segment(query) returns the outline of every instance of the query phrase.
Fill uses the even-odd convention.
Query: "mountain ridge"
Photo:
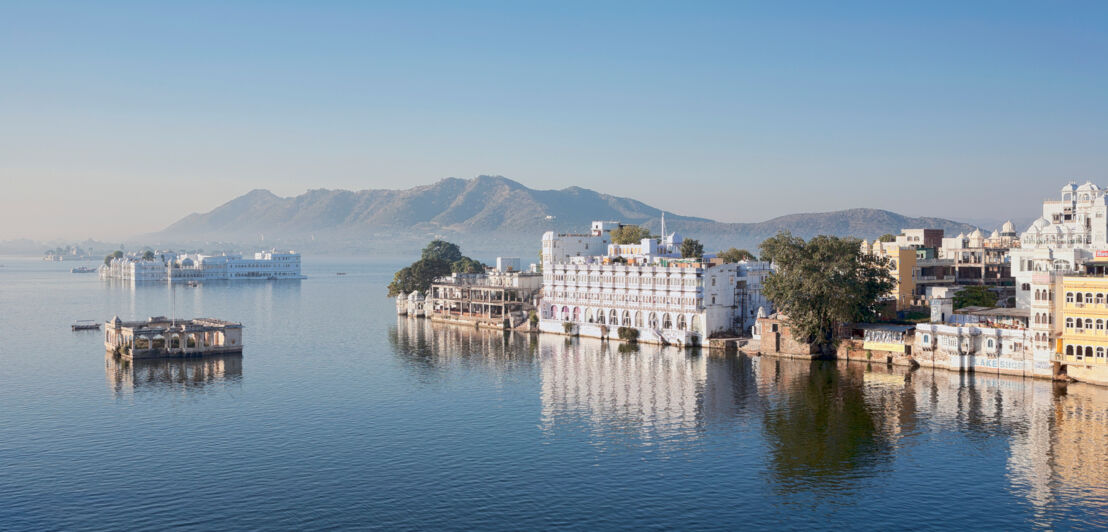
[[[229,241],[255,244],[259,240],[274,243],[359,246],[358,242],[395,239],[402,248],[409,241],[422,241],[431,236],[449,237],[477,243],[499,243],[509,248],[519,244],[536,248],[543,231],[583,231],[592,220],[617,220],[658,230],[662,210],[632,198],[611,195],[576,186],[555,190],[536,190],[503,176],[480,176],[470,179],[447,177],[431,184],[402,189],[310,189],[298,196],[280,197],[266,189],[254,189],[204,213],[192,213],[149,237],[164,242]],[[702,241],[708,249],[734,246],[755,249],[762,240],[784,229],[807,239],[819,233],[871,239],[909,227],[934,227],[955,233],[973,231],[972,225],[936,217],[910,217],[882,209],[856,208],[835,211],[787,214],[760,222],[735,223],[665,212],[668,228]]]

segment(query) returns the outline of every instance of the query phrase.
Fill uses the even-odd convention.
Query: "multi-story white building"
[[[550,233],[544,235],[543,295],[540,305],[540,331],[616,339],[620,327],[637,329],[639,342],[698,345],[714,334],[735,333],[748,329],[754,322],[759,307],[770,307],[762,293],[762,281],[771,269],[769,263],[753,261],[726,264],[712,257],[683,259],[677,251],[683,241],[677,234],[666,234],[663,227],[663,238],[645,239],[638,244],[613,245],[586,255],[577,235],[554,236]],[[600,238],[597,229],[603,227],[602,222],[593,222],[594,238]],[[548,255],[547,250],[571,250],[576,252]],[[575,240],[568,245],[561,243],[562,238]]]
[[[1035,272],[1076,272],[1082,264],[1096,257],[1098,251],[1108,250],[1108,205],[1104,190],[1089,181],[1079,187],[1072,182],[1061,188],[1059,200],[1048,200],[1043,202],[1042,217],[1038,219],[1020,236],[1019,247],[1011,250],[1013,276],[1016,281],[1017,307],[1030,306],[1035,290],[1042,290],[1046,286],[1033,286],[1033,276]]]
[[[253,259],[237,254],[206,255],[200,254],[178,254],[174,252],[159,252],[149,259],[135,253],[112,259],[108,264],[101,266],[99,271],[102,278],[138,281],[182,282],[187,281],[256,279],[263,280],[290,279],[302,279],[300,254],[293,252],[279,252],[271,250],[254,253]]]
[[[601,255],[607,252],[607,247],[611,242],[611,231],[619,227],[621,223],[613,221],[593,221],[589,233],[557,233],[550,231],[543,234],[542,241],[542,261],[544,266],[558,262],[566,262],[575,257],[583,257]]]

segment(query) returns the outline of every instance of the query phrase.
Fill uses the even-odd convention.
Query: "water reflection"
[[[242,355],[213,356],[200,358],[171,359],[128,360],[108,354],[105,358],[105,369],[108,387],[114,398],[126,398],[142,392],[183,392],[187,394],[206,393],[213,387],[224,387],[228,385],[240,386],[242,377]]]
[[[424,379],[430,379],[458,365],[476,365],[499,372],[531,368],[536,348],[531,335],[516,332],[464,327],[434,323],[429,320],[398,317],[397,326],[389,330],[389,341],[398,357],[407,363],[407,367]]]
[[[631,348],[593,339],[486,331],[401,318],[390,337],[398,356],[420,375],[441,374],[459,366],[475,365],[494,372],[538,370],[539,428],[553,436],[562,430],[579,432],[596,445],[663,445],[670,449],[687,448],[713,439],[753,441],[763,457],[758,460],[770,488],[779,494],[811,492],[850,496],[870,478],[917,474],[931,490],[973,489],[976,476],[965,471],[976,462],[984,474],[999,445],[1005,455],[1008,496],[1027,503],[1040,527],[1085,520],[1084,525],[1108,526],[1108,388],[984,374],[964,374],[940,370],[917,370],[855,362],[821,362],[721,354],[644,345]],[[915,456],[910,450],[923,446],[930,452]]]

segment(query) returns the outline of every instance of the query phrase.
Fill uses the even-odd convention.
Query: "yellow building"
[[[885,242],[875,241],[871,244],[862,241],[862,253],[868,253],[888,259],[890,272],[896,284],[888,296],[896,300],[896,310],[903,310],[911,307],[915,299],[917,262],[917,252],[915,248],[901,246],[895,242]]]
[[[1104,275],[1108,263],[1090,263],[1087,274],[1063,276],[1060,296],[1062,333],[1056,349],[1055,361],[1063,367],[1062,372],[1078,380],[1108,385],[1108,275]]]

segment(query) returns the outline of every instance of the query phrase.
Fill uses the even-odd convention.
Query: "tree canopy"
[[[995,307],[997,305],[998,297],[996,293],[983,286],[968,286],[954,294],[953,303],[955,310],[969,306]]]
[[[421,259],[438,259],[449,263],[453,263],[463,258],[463,256],[459,246],[450,242],[439,239],[434,239],[422,250]]]
[[[892,242],[896,241],[896,235],[891,234],[887,233],[879,237],[878,240],[881,242]]]
[[[142,256],[143,260],[145,260],[149,261],[154,259],[155,255],[153,251],[151,250],[145,250]]]
[[[617,228],[611,231],[611,242],[614,244],[636,244],[647,238],[651,237],[650,232],[644,227],[633,225],[626,225]]]
[[[788,316],[791,329],[797,340],[825,347],[834,346],[834,330],[837,325],[850,322],[868,321],[877,317],[880,299],[896,286],[887,268],[887,259],[860,253],[860,240],[830,236],[817,236],[806,242],[786,231],[764,241],[761,245],[761,259],[772,261],[777,269],[766,278],[763,291],[776,307]]]
[[[749,251],[745,249],[737,249],[733,247],[724,251],[720,251],[717,255],[718,258],[722,259],[724,263],[734,263],[749,260],[756,260],[756,257]]]
[[[401,293],[409,293],[415,291],[427,292],[434,280],[455,273],[481,273],[485,271],[485,265],[478,261],[463,255],[458,245],[442,240],[437,239],[432,241],[422,250],[420,259],[396,272],[392,281],[388,285],[388,297],[394,297]]]
[[[704,254],[704,247],[698,240],[692,239],[683,239],[680,249],[683,258],[701,258]]]

